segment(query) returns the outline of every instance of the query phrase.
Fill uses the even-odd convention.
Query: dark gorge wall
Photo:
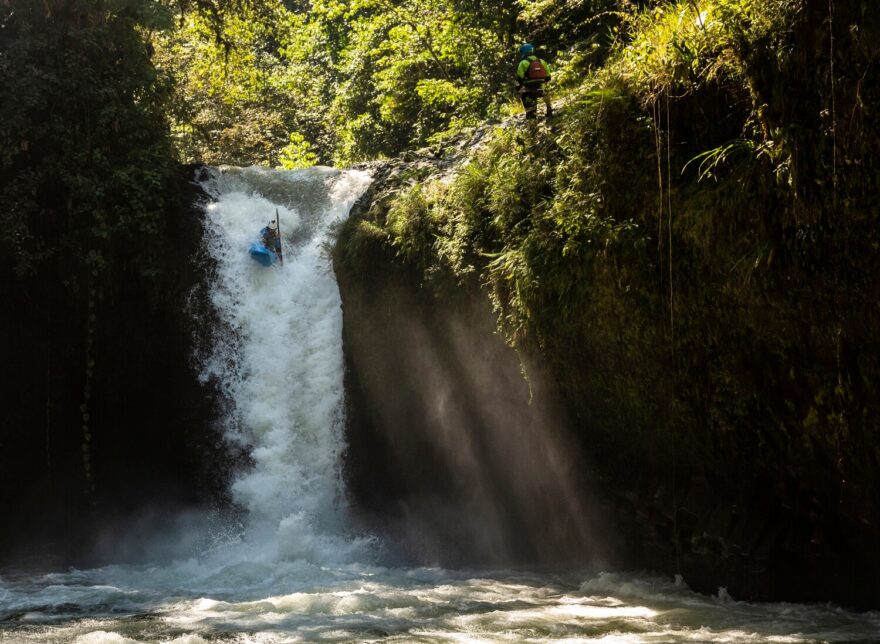
[[[355,512],[366,528],[392,538],[393,548],[420,562],[491,564],[520,562],[641,568],[681,575],[694,590],[715,594],[723,586],[737,599],[841,602],[849,606],[874,607],[880,592],[880,540],[876,480],[876,402],[870,390],[876,351],[876,299],[858,296],[867,288],[861,278],[844,278],[848,261],[875,263],[865,245],[829,236],[818,246],[830,268],[821,274],[784,256],[758,287],[729,274],[723,238],[711,255],[700,254],[677,237],[676,334],[669,337],[668,289],[647,265],[656,251],[610,259],[582,277],[585,294],[567,314],[551,296],[532,312],[543,333],[541,349],[530,358],[515,354],[500,337],[485,285],[476,277],[455,280],[430,260],[430,251],[405,258],[389,225],[389,205],[413,185],[430,183],[416,162],[386,166],[341,232],[334,256],[343,302],[349,410],[346,473]]]
[[[213,503],[224,496],[226,455],[212,425],[216,414],[213,392],[199,384],[192,362],[195,314],[207,309],[204,290],[207,261],[198,262],[202,233],[200,195],[191,183],[193,168],[183,168],[179,178],[180,208],[166,215],[165,254],[157,261],[162,275],[144,275],[135,264],[125,262],[113,268],[113,276],[97,284],[90,304],[89,291],[73,290],[64,282],[65,267],[56,266],[27,280],[16,278],[4,266],[0,328],[3,368],[0,372],[0,394],[4,411],[0,419],[0,509],[6,529],[0,532],[0,563],[50,565],[118,556],[111,545],[119,534],[145,538],[160,529],[167,529],[172,515]]]

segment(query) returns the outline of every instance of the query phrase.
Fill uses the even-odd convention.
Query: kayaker
[[[263,244],[267,249],[271,250],[277,254],[280,252],[281,241],[278,235],[278,228],[277,221],[271,220],[266,227],[261,230],[261,239]]]

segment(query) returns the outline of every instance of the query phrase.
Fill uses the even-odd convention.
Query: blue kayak
[[[250,256],[262,266],[269,267],[275,262],[277,258],[276,254],[265,246],[255,242],[250,244],[249,251]]]

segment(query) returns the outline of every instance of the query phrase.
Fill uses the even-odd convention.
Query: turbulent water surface
[[[452,570],[397,567],[392,550],[367,535],[354,534],[348,524],[341,474],[343,403],[340,299],[326,250],[328,237],[370,181],[366,174],[317,168],[299,172],[227,169],[215,171],[203,183],[213,202],[207,207],[208,251],[218,264],[210,293],[221,324],[213,332],[211,349],[200,357],[203,379],[216,381],[231,402],[224,423],[228,442],[250,455],[251,464],[236,477],[231,494],[242,511],[235,519],[189,519],[186,529],[167,530],[153,563],[39,574],[10,571],[0,572],[0,642],[375,642],[573,642],[591,640],[617,642],[714,641],[738,642],[869,641],[880,639],[880,613],[855,614],[832,606],[738,603],[721,589],[715,598],[693,594],[680,580],[592,571]],[[285,246],[285,264],[264,269],[247,257],[247,245],[278,209]]]

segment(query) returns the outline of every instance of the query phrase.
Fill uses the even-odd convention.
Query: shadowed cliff
[[[583,454],[572,448],[568,421],[552,387],[537,367],[528,369],[528,382],[516,353],[495,334],[493,314],[484,300],[450,292],[447,299],[426,293],[393,266],[377,257],[369,272],[351,272],[337,262],[337,274],[343,299],[348,423],[347,479],[357,515],[364,527],[387,536],[404,559],[424,563],[487,565],[530,563],[578,565],[607,559],[615,549],[598,504],[588,502],[587,470]]]

